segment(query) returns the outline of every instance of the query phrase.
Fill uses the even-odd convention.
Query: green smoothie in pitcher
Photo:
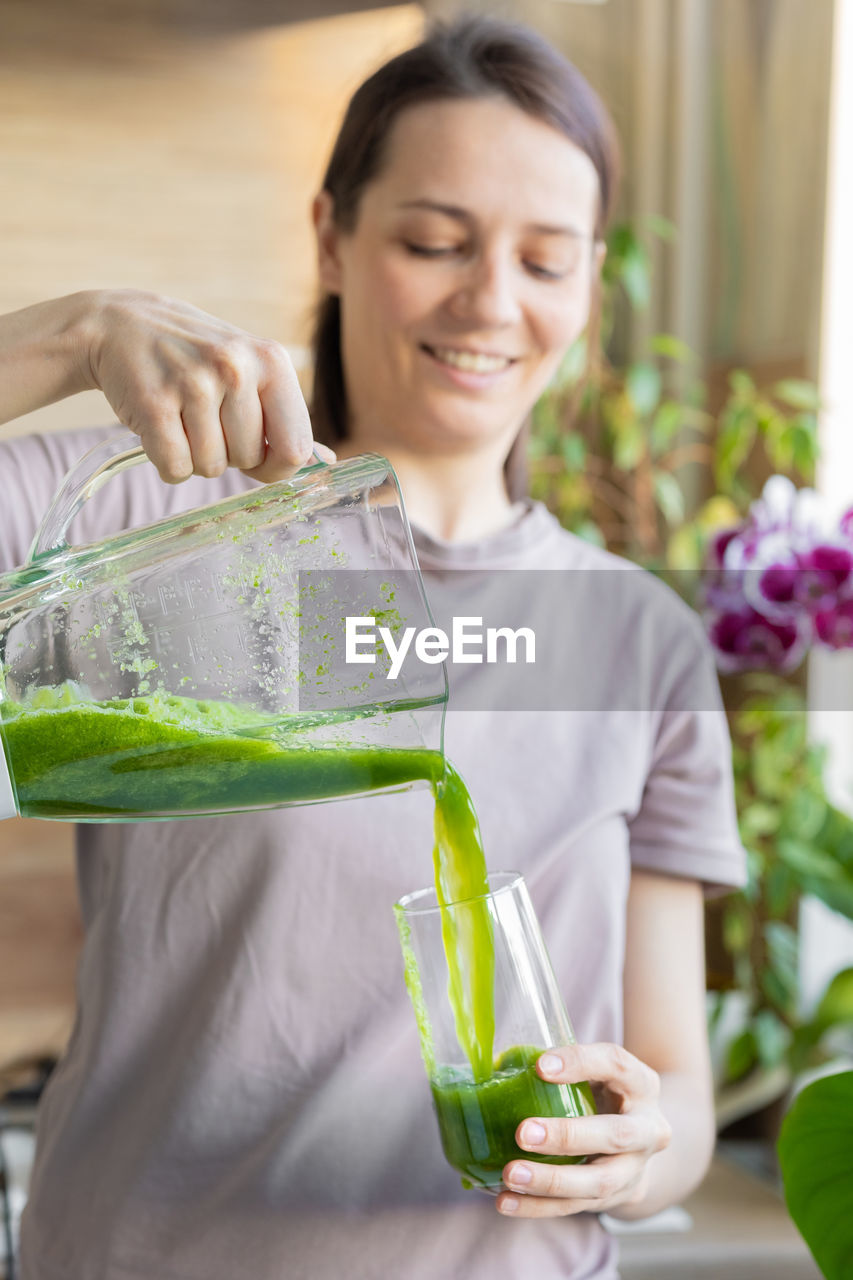
[[[144,697],[99,701],[87,700],[67,685],[38,690],[27,703],[0,702],[0,733],[13,766],[18,812],[31,818],[72,817],[88,821],[138,820],[275,807],[290,802],[309,802],[405,785],[414,780],[437,781],[443,774],[444,758],[434,749],[312,745],[299,717],[264,717],[251,709],[224,702],[198,700],[159,693]]]

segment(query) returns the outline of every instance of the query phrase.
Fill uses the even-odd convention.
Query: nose
[[[518,295],[518,281],[515,265],[510,255],[497,251],[477,253],[464,267],[462,277],[458,281],[450,303],[453,316],[483,327],[495,328],[516,323],[520,317],[521,310]]]

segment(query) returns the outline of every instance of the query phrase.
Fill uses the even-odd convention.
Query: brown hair
[[[577,69],[540,36],[524,26],[489,17],[469,16],[433,26],[422,42],[385,63],[358,88],[349,104],[321,185],[332,197],[336,223],[345,233],[355,227],[362,191],[380,171],[389,134],[399,115],[409,107],[436,100],[475,98],[501,95],[532,116],[554,126],[590,157],[598,175],[600,196],[595,233],[601,239],[612,210],[618,178],[618,151],[612,122],[600,99]],[[318,304],[313,335],[314,371],[312,414],[315,437],[333,446],[347,435],[347,404],[340,335],[340,304],[337,296],[326,295]],[[506,462],[509,495],[517,499],[526,489],[524,447],[526,432],[521,430]],[[595,326],[598,307],[596,298],[590,323]]]

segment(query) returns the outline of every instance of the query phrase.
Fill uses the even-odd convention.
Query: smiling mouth
[[[507,356],[479,353],[458,349],[442,347],[433,347],[422,343],[422,349],[442,363],[463,371],[484,374],[500,372],[505,370],[515,363],[515,359]]]

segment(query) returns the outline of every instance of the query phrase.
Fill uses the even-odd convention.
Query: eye
[[[415,256],[427,258],[438,258],[444,256],[448,256],[460,250],[461,246],[454,245],[428,246],[407,241],[405,241],[404,245],[407,251]]]
[[[549,268],[534,262],[526,261],[524,264],[526,270],[532,275],[539,279],[550,281],[557,281],[565,279],[572,273],[570,268],[559,269]]]

